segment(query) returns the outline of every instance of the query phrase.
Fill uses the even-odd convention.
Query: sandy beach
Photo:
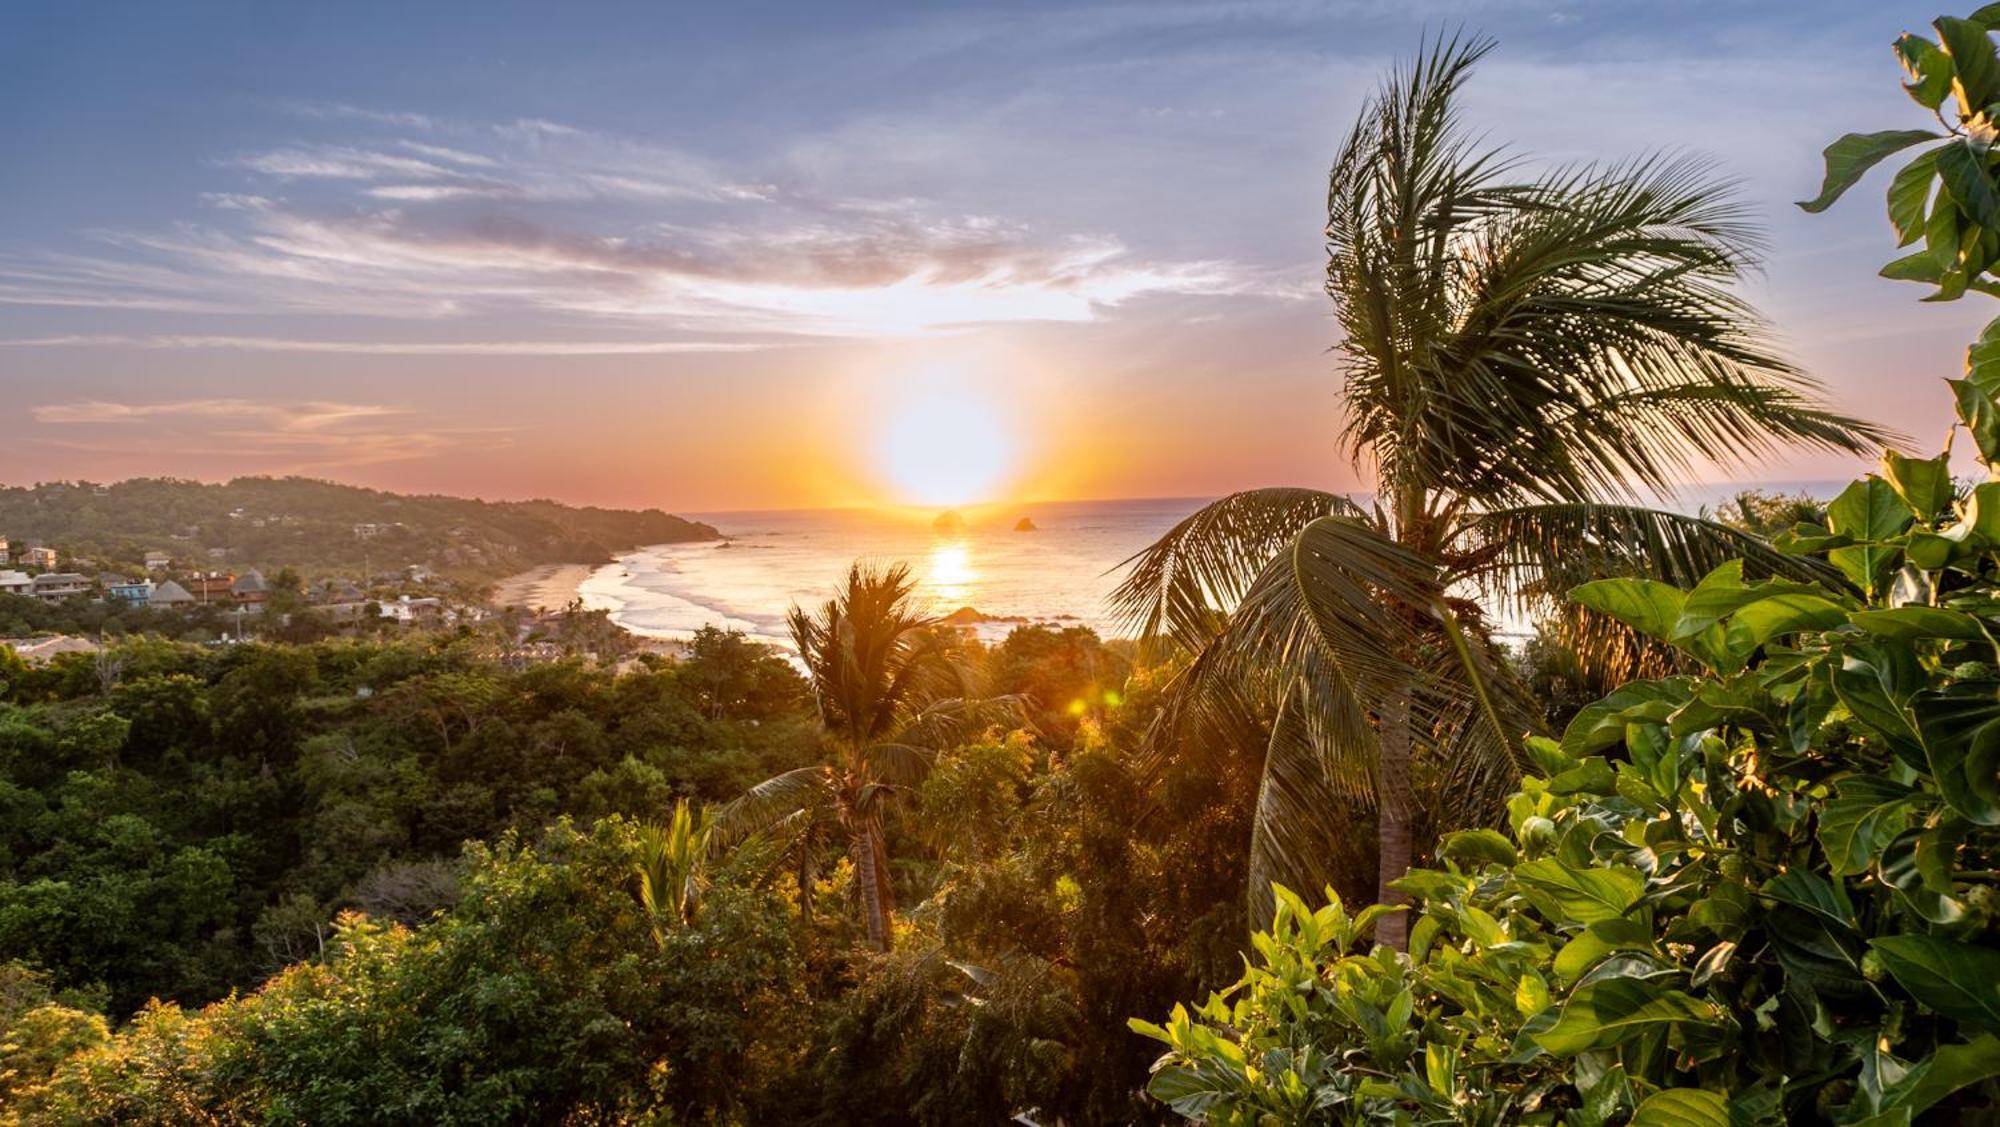
[[[588,564],[546,564],[503,579],[496,583],[491,601],[494,606],[505,607],[515,606],[537,611],[562,609],[577,597],[579,587],[595,569]]]

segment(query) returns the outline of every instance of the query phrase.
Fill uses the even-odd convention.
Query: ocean
[[[907,562],[918,580],[918,594],[931,612],[943,615],[968,607],[999,620],[975,627],[983,640],[996,641],[1022,621],[1088,625],[1109,638],[1124,631],[1105,605],[1119,565],[1208,501],[1203,498],[1027,504],[964,509],[964,535],[943,535],[932,526],[936,514],[854,509],[685,514],[715,526],[727,538],[721,542],[652,546],[630,552],[594,572],[578,589],[586,608],[607,610],[615,622],[638,635],[683,640],[707,624],[740,631],[761,641],[789,644],[783,616],[793,603],[815,608],[830,596],[852,561]],[[1744,485],[1690,486],[1665,507],[1691,513],[1724,502]],[[1764,490],[1829,497],[1844,483],[1817,481],[1766,483]],[[1014,531],[1022,516],[1032,520],[1037,531]]]
[[[853,509],[685,514],[715,526],[727,538],[720,542],[651,546],[627,553],[593,573],[578,589],[586,608],[607,610],[616,623],[641,636],[683,639],[706,624],[740,631],[754,638],[783,645],[788,641],[783,617],[792,604],[816,607],[830,596],[852,561],[908,563],[918,583],[918,596],[932,613],[949,614],[965,607],[1004,621],[975,627],[984,640],[997,640],[1022,621],[1088,625],[1109,636],[1120,632],[1105,603],[1118,576],[1108,573],[1207,501],[1199,498],[1025,504],[963,509],[964,535],[943,535],[932,526],[936,515]],[[1036,531],[1015,531],[1023,516],[1033,521]]]

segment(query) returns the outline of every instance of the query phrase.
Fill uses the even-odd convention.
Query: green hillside
[[[55,545],[68,557],[136,567],[150,550],[170,553],[177,568],[207,565],[212,549],[223,549],[227,567],[292,567],[308,573],[356,573],[422,563],[460,580],[494,579],[545,562],[606,562],[614,552],[646,544],[715,539],[716,529],[653,509],[638,511],[568,506],[551,501],[493,502],[434,495],[402,495],[312,479],[248,477],[217,485],[170,479],[136,479],[109,485],[58,483],[0,490],[0,533],[18,546],[30,540]]]

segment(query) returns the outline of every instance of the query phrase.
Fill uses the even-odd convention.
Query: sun
[[[995,400],[973,388],[956,384],[915,389],[887,406],[875,444],[875,462],[879,474],[902,502],[936,508],[962,506],[994,498],[1014,469],[1019,448],[1005,412]]]

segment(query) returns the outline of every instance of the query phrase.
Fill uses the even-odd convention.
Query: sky
[[[1712,157],[1767,226],[1769,261],[1746,290],[1840,408],[1899,428],[1927,452],[1943,440],[1964,344],[1993,311],[1983,299],[1923,306],[1923,289],[1874,277],[1893,250],[1875,178],[1820,217],[1790,206],[1817,191],[1820,147],[1843,131],[1922,127],[1923,114],[1900,93],[1890,41],[1939,14],[1931,3],[1557,0],[1202,0],[1122,4],[511,4],[13,4],[0,19],[0,483],[298,473],[399,490],[701,511],[879,503],[1211,495],[1270,483],[1365,488],[1342,455],[1332,307],[1322,292],[1325,170],[1364,96],[1430,32],[1463,26],[1499,40],[1469,89],[1468,117],[1493,140],[1540,162],[1614,160],[1663,149]],[[1837,480],[1862,468],[1845,457],[1805,454],[1710,474],[1725,480]]]

